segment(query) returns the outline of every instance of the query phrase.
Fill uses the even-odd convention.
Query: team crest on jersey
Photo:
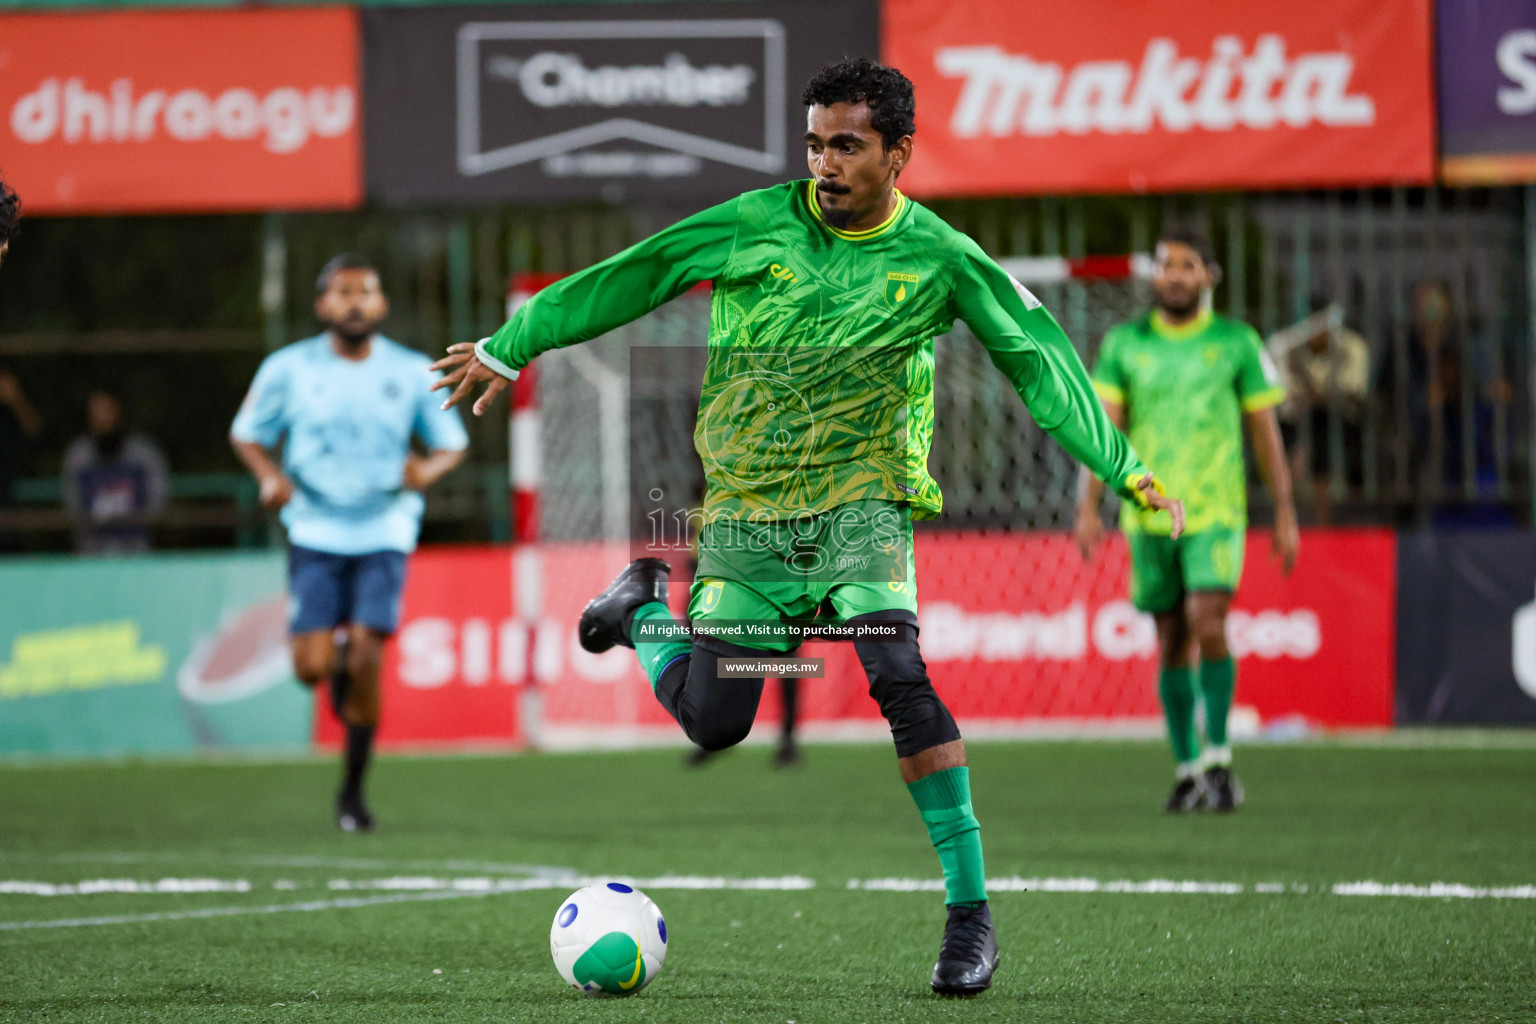
[[[919,275],[896,272],[890,272],[887,276],[885,291],[885,299],[892,308],[898,308],[904,305],[912,298],[919,282]]]

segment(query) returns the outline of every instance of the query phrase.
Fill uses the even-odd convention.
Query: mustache
[[[851,193],[851,187],[833,182],[826,182],[818,180],[816,186],[818,192],[825,193],[831,195],[846,195]]]

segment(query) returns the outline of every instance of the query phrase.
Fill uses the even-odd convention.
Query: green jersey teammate
[[[1254,329],[1241,322],[1212,314],[1203,301],[1220,276],[1206,240],[1191,231],[1165,232],[1155,251],[1154,308],[1148,315],[1106,333],[1092,376],[1107,413],[1170,486],[1188,502],[1187,530],[1182,537],[1170,536],[1166,524],[1127,505],[1120,520],[1130,548],[1132,604],[1155,617],[1161,657],[1159,689],[1177,768],[1175,786],[1166,803],[1167,811],[1235,810],[1243,792],[1232,772],[1227,727],[1237,671],[1226,641],[1226,614],[1242,573],[1247,516],[1242,424],[1247,421],[1258,463],[1276,501],[1274,549],[1288,575],[1297,557],[1299,537],[1288,468],[1274,408],[1285,397]],[[1084,557],[1089,558],[1103,530],[1099,515],[1103,487],[1086,480],[1075,533]],[[1202,758],[1195,723],[1197,691],[1204,699],[1208,746]]]
[[[669,567],[660,558],[638,558],[586,608],[579,627],[582,646],[597,652],[619,644],[635,647],[659,700],[697,745],[714,751],[738,743],[750,730],[764,680],[735,675],[732,659],[756,661],[799,643],[786,626],[827,617],[848,629],[895,742],[899,767],[944,868],[948,921],[931,985],[941,995],[974,995],[989,987],[998,958],[963,742],[951,716],[933,688],[918,648],[910,521],[938,515],[942,498],[926,467],[933,426],[933,338],[963,318],[1046,430],[1123,496],[1150,509],[1165,509],[1175,535],[1182,529],[1182,506],[1167,497],[1095,400],[1084,365],[1051,316],[970,240],[894,189],[913,149],[914,101],[911,83],[899,72],[865,59],[824,67],[805,88],[807,159],[814,178],[748,193],[694,216],[538,294],[489,340],[453,346],[439,364],[453,404],[484,382],[476,414],[539,353],[595,337],[706,281],[713,283],[709,349],[694,441],[707,475],[698,573],[689,595],[693,636],[677,636],[665,602]],[[780,630],[732,632],[743,623]]]

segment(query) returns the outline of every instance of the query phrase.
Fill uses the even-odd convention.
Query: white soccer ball
[[[598,882],[572,893],[558,908],[551,930],[551,953],[559,974],[574,987],[591,996],[630,996],[648,985],[660,972],[666,957],[668,936],[666,924],[657,905],[642,892],[622,882]]]

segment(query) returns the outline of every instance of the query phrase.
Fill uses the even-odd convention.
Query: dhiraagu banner
[[[280,553],[244,555],[168,555],[112,559],[54,558],[0,562],[0,754],[95,755],[122,753],[168,753],[231,748],[304,748],[310,733],[311,698],[293,681],[286,640],[285,570]]]

